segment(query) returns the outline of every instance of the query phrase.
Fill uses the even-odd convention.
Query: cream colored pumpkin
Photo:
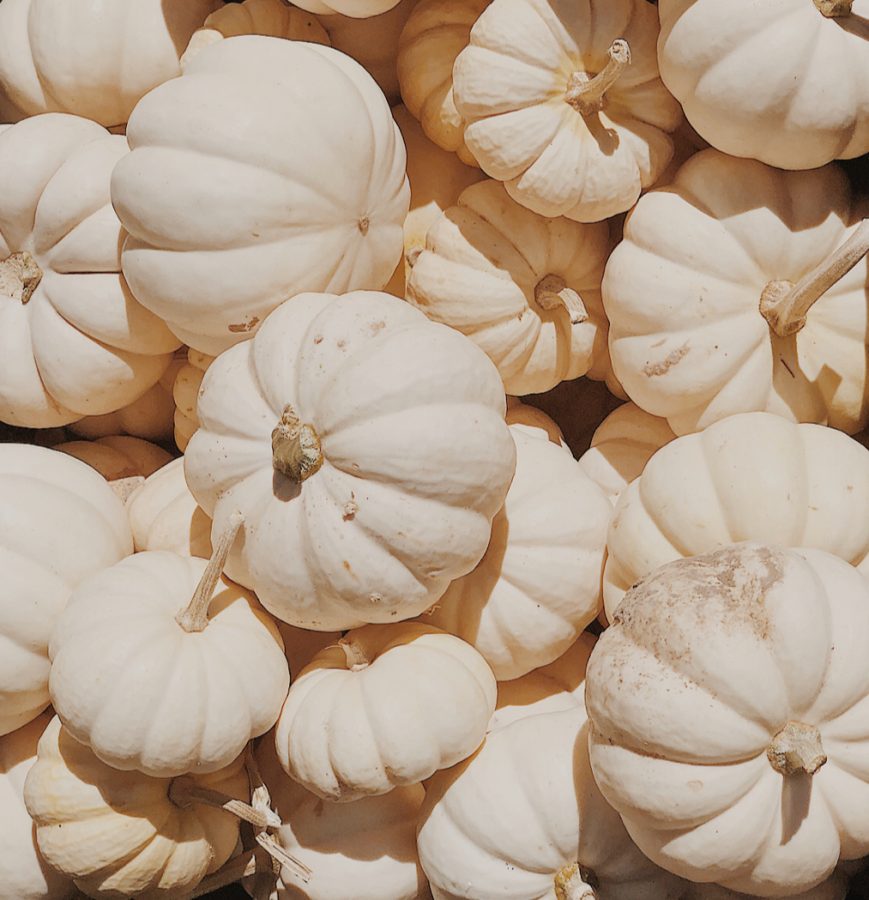
[[[610,256],[603,284],[604,305],[610,321],[610,349],[615,372],[633,401],[652,414],[666,417],[676,433],[692,432],[732,413],[764,409],[800,421],[815,421],[856,433],[869,419],[865,345],[869,267],[865,259],[843,274],[840,249],[853,239],[864,254],[869,247],[869,227],[857,225],[861,216],[844,173],[834,165],[810,172],[781,172],[752,160],[739,160],[709,149],[691,158],[680,170],[671,186],[645,195],[627,221],[624,240]],[[825,274],[841,277],[832,284]]]
[[[678,127],[682,110],[660,81],[655,48],[659,28],[656,10],[645,0],[493,0],[472,27],[469,45],[458,55],[452,74],[455,105],[466,123],[464,140],[485,173],[503,182],[515,201],[542,215],[593,223],[632,208],[643,189],[654,183],[667,166],[674,152],[670,133]]]
[[[404,256],[384,290],[402,298],[406,296],[406,281],[419,253],[424,250],[427,232],[445,210],[455,204],[463,190],[484,177],[481,170],[464,165],[456,155],[443,150],[427,138],[418,122],[403,105],[391,110],[403,136],[407,152],[407,172],[411,192],[410,209],[404,223]]]
[[[9,900],[70,900],[75,892],[71,881],[47,865],[37,849],[34,824],[24,805],[23,793],[25,777],[35,761],[38,741],[52,717],[47,714],[42,714],[26,725],[0,739],[0,847],[0,895]]]
[[[569,452],[569,447],[560,426],[541,409],[527,403],[523,403],[519,398],[507,396],[507,421],[513,433],[520,432],[529,436],[539,438],[561,446]]]
[[[219,575],[229,535],[209,562],[162,551],[140,552],[89,579],[78,588],[55,626],[49,648],[52,665],[49,682],[52,704],[69,732],[109,765],[122,770],[134,769],[156,777],[216,772],[238,756],[250,739],[266,732],[276,720],[288,690],[289,674],[280,634],[253,595]]]
[[[171,354],[178,343],[162,322],[136,302],[121,275],[119,250],[123,234],[109,201],[109,179],[115,163],[127,154],[125,141],[86,119],[60,113],[30,118],[0,132],[0,320],[0,421],[27,427],[48,427],[66,424],[89,414],[111,412],[137,399],[157,381],[171,362]]]
[[[436,628],[418,623],[397,623],[393,625],[370,625],[349,632],[334,645],[321,650],[295,680],[276,726],[275,741],[280,763],[289,775],[317,796],[343,802],[385,793],[398,786],[418,783],[469,756],[482,742],[496,703],[496,680],[484,659],[469,644]]]
[[[176,351],[172,361],[157,383],[136,401],[114,412],[98,416],[89,416],[70,424],[67,428],[75,434],[91,440],[118,434],[131,436],[154,442],[169,443],[173,438],[173,418],[175,411],[175,403],[173,399],[173,386],[187,359],[188,349],[183,347]]]
[[[464,141],[465,122],[456,107],[453,88],[453,69],[457,56],[468,44],[472,27],[491,0],[421,0],[405,24],[399,39],[397,69],[402,99],[406,107],[419,121],[426,136],[442,149],[457,153],[461,161],[470,167],[478,165]]]
[[[588,660],[595,643],[595,636],[584,631],[575,642],[557,660],[512,680],[499,682],[496,708],[489,724],[489,731],[495,731],[521,719],[548,713],[584,707],[585,674]]]
[[[634,846],[615,811],[608,806],[595,785],[587,757],[588,727],[583,707],[525,718],[488,735],[481,749],[467,761],[436,775],[428,784],[419,820],[418,845],[420,860],[437,900],[490,900],[507,897],[529,900],[679,900],[683,889],[680,881],[654,866]]]
[[[179,368],[173,384],[172,393],[174,405],[174,436],[177,447],[183,452],[195,430],[200,426],[196,408],[199,391],[204,374],[214,357],[189,349],[187,353],[187,364]]]
[[[451,580],[468,572],[482,557],[491,532],[491,520],[503,502],[515,465],[515,449],[504,421],[505,401],[498,373],[482,352],[456,331],[431,322],[411,306],[383,293],[357,292],[342,296],[301,294],[276,309],[255,338],[221,355],[205,373],[198,405],[201,426],[190,441],[185,458],[186,479],[195,498],[213,519],[216,536],[236,511],[244,517],[244,537],[229,558],[228,575],[255,591],[265,607],[285,622],[314,630],[335,631],[370,622],[393,622],[419,614],[433,603]]]
[[[178,458],[168,463],[148,477],[128,498],[126,507],[136,551],[165,550],[183,556],[208,558],[212,555],[211,534],[211,520],[197,504],[185,483],[183,458]]]
[[[179,57],[192,33],[218,4],[218,0],[117,0],[108,4],[95,0],[4,0],[0,14],[0,87],[25,116],[48,112],[66,112],[90,118],[107,127],[125,124],[136,102],[152,88],[180,74]]]
[[[122,256],[125,275],[140,302],[163,317],[187,345],[212,355],[250,336],[265,316],[286,298],[308,290],[379,289],[388,281],[401,255],[403,222],[409,200],[403,143],[380,89],[358,63],[326,46],[255,35],[244,35],[204,48],[185,67],[184,75],[153,90],[138,105],[129,122],[126,136],[132,150],[112,177],[112,201],[128,233]]]
[[[759,896],[780,896],[807,890],[828,877],[840,859],[856,859],[869,851],[869,673],[864,662],[869,648],[869,581],[841,558],[814,549],[786,550],[748,543],[662,566],[628,592],[590,657],[585,698],[591,723],[590,756],[596,781],[645,855],[674,872],[695,881],[712,881]]]
[[[579,464],[590,478],[597,484],[614,504],[628,484],[641,475],[650,458],[662,447],[676,437],[665,420],[647,413],[631,402],[619,407],[604,419],[593,435],[590,448],[580,457]]]
[[[89,749],[74,739],[55,716],[40,739],[37,759],[28,773],[23,791],[27,808],[35,823],[39,850],[52,867],[72,879],[87,896],[102,898],[136,897],[151,900],[182,896],[225,862],[237,845],[240,821],[230,813],[190,798],[195,789],[217,791],[234,798],[249,799],[249,784],[242,757],[214,774],[182,779],[153,778],[137,772],[120,772],[104,764]]]
[[[730,417],[698,434],[678,438],[657,452],[646,465],[642,475],[625,489],[616,505],[607,540],[608,555],[604,575],[605,610],[610,621],[625,591],[652,570],[679,557],[703,554],[738,541],[755,540],[784,547],[813,547],[835,554],[869,574],[869,524],[865,512],[869,505],[869,451],[837,430],[815,425],[797,425],[767,413],[751,413]]]
[[[588,374],[602,381],[607,371],[607,326],[600,297],[600,285],[610,245],[605,224],[580,224],[561,217],[554,219],[535,214],[512,200],[500,182],[487,180],[464,189],[456,205],[444,211],[429,228],[424,249],[414,261],[407,284],[407,299],[436,321],[441,321],[464,333],[482,348],[498,367],[508,393],[519,395],[547,391],[562,381]]]
[[[613,511],[599,487],[584,473],[567,448],[546,439],[544,433],[528,434],[527,426],[509,427],[516,446],[516,470],[503,507],[493,521],[491,540],[483,558],[472,572],[452,583],[423,620],[465,639],[485,657],[499,681],[514,679],[551,662],[564,653],[601,609],[600,583],[607,529]]]
[[[31,721],[49,704],[48,683],[49,671],[48,642],[56,621],[73,589],[89,576],[113,564],[132,552],[132,540],[122,505],[101,476],[84,463],[56,451],[28,445],[4,444],[0,446],[0,565],[5,585],[0,604],[0,735],[9,733]]]
[[[296,0],[296,5],[300,8],[319,15],[330,15],[339,14],[350,17],[361,19],[382,14],[396,6],[399,0],[327,0]]]
[[[284,849],[310,869],[310,878],[304,882],[295,871],[285,866],[280,873],[276,890],[271,893],[272,900],[424,900],[429,896],[425,877],[418,864],[416,845],[416,820],[424,795],[422,784],[399,787],[384,795],[360,799],[350,804],[340,804],[319,798],[288,777],[280,766],[273,742],[268,737],[259,742],[256,757],[261,774],[283,824],[275,835]],[[253,894],[252,879],[244,885]]]
[[[663,81],[684,106],[686,115],[698,132],[718,149],[742,157],[752,157],[785,170],[818,168],[836,158],[853,158],[869,151],[869,55],[866,51],[866,23],[869,18],[869,1],[857,0],[776,0],[757,5],[749,0],[736,0],[725,7],[714,0],[660,0],[661,31],[658,54]]]

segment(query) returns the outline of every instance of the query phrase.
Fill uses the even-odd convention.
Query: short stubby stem
[[[796,333],[805,326],[807,316],[812,306],[834,285],[857,265],[869,252],[869,219],[865,219],[841,247],[829,258],[818,265],[795,284],[784,280],[771,281],[765,286],[760,299],[759,309],[774,333],[783,338]]]
[[[312,425],[301,423],[292,406],[286,405],[278,424],[272,432],[273,467],[296,483],[301,483],[319,470],[323,463],[323,456],[319,436]]]
[[[208,623],[208,611],[217,582],[220,578],[230,550],[244,521],[241,513],[236,512],[230,516],[226,528],[217,541],[211,558],[196,588],[190,603],[176,616],[176,620],[183,630],[189,633],[204,631]]]
[[[801,773],[813,775],[826,763],[827,759],[822,743],[820,732],[815,726],[799,722],[790,721],[775,735],[767,750],[767,756],[773,769],[784,775],[793,775]]]
[[[628,43],[621,38],[613,42],[608,51],[609,60],[603,70],[590,79],[585,72],[576,72],[571,75],[564,100],[583,116],[591,115],[602,110],[607,91],[619,80],[624,70],[631,62],[631,52]]]
[[[815,5],[820,12],[826,17],[830,18],[847,16],[852,14],[852,9],[854,0],[814,0]]]
[[[573,863],[561,869],[556,875],[554,881],[555,897],[559,900],[593,900],[597,897],[596,890],[598,883],[594,873],[577,863]]]
[[[43,273],[33,256],[27,251],[14,253],[0,263],[0,294],[7,296],[18,301],[24,306],[28,303],[42,280]]]
[[[338,644],[344,652],[348,668],[352,671],[359,671],[370,666],[370,661],[364,651],[359,644],[350,639],[339,639]]]
[[[565,308],[568,312],[571,324],[580,324],[588,320],[589,316],[586,308],[579,294],[574,290],[568,287],[566,281],[560,276],[553,274],[549,274],[540,279],[535,287],[534,296],[535,301],[542,309],[551,310],[561,307]]]

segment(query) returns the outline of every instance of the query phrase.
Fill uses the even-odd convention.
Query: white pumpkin
[[[657,49],[662,79],[684,107],[686,115],[698,132],[718,149],[737,156],[752,157],[785,170],[818,168],[834,159],[856,157],[869,151],[869,55],[866,51],[867,0],[776,0],[758,5],[750,0],[736,0],[724,6],[714,0],[660,0],[661,33]]]
[[[250,336],[265,316],[286,298],[307,290],[344,291],[381,288],[388,281],[401,255],[403,222],[409,199],[403,144],[382,93],[368,73],[346,55],[320,45],[247,34],[204,48],[186,66],[183,76],[154,89],[136,107],[126,130],[132,152],[114,169],[111,198],[128,235],[122,254],[124,272],[138,300],[165,319],[185,344],[212,355]]]
[[[654,866],[636,849],[615,811],[608,806],[595,785],[588,759],[588,725],[583,707],[524,718],[490,734],[479,751],[467,761],[434,776],[428,784],[419,820],[418,845],[420,861],[437,900],[494,900],[507,897],[527,900],[681,900],[683,888],[679,880]]]
[[[198,407],[201,425],[188,444],[185,460],[186,479],[195,498],[213,519],[216,536],[236,511],[244,517],[243,535],[229,559],[227,574],[255,591],[266,608],[287,623],[315,630],[341,630],[369,622],[392,622],[419,614],[431,605],[452,579],[467,573],[482,557],[491,532],[491,520],[503,502],[515,465],[515,449],[504,421],[505,399],[498,374],[484,354],[458,332],[429,321],[411,306],[383,293],[357,292],[340,297],[324,294],[301,294],[276,309],[255,338],[220,355],[204,376]]]
[[[609,414],[595,431],[589,449],[579,459],[580,466],[598,485],[614,504],[626,487],[641,474],[646,464],[656,451],[676,437],[665,420],[645,412],[633,403],[626,403]]]
[[[689,159],[671,185],[643,196],[626,223],[625,238],[608,260],[602,295],[610,326],[609,340],[614,371],[632,400],[648,412],[667,418],[675,433],[694,432],[732,413],[764,409],[798,421],[814,421],[855,433],[869,421],[866,352],[868,262],[859,258],[869,250],[869,226],[859,226],[860,215],[844,173],[834,165],[810,172],[782,172],[751,160],[739,160],[709,149]]]
[[[504,505],[494,519],[491,538],[485,555],[473,571],[453,583],[422,620],[461,637],[483,654],[499,681],[514,679],[553,661],[565,651],[601,610],[600,580],[611,507],[599,487],[587,476],[566,448],[545,438],[544,432],[529,433],[526,426],[509,426],[516,448],[516,470]]]
[[[464,142],[465,122],[456,107],[453,91],[453,69],[457,56],[468,44],[472,27],[491,0],[421,0],[411,14],[400,35],[397,62],[397,70],[403,104],[421,124],[422,129],[429,139],[442,149],[457,153],[461,161],[470,167],[478,164]]]
[[[4,649],[0,655],[0,735],[11,732],[35,718],[49,704],[48,683],[49,672],[48,641],[56,621],[73,589],[86,578],[132,553],[132,540],[123,507],[103,478],[86,464],[56,451],[28,445],[4,444],[0,446],[0,560],[5,586],[0,603],[0,640]]]
[[[457,57],[452,75],[455,105],[466,124],[463,140],[486,174],[501,181],[513,199],[539,214],[588,222],[599,221],[632,208],[643,189],[654,183],[666,168],[674,152],[671,135],[682,119],[681,108],[660,81],[656,53],[659,17],[647,0],[493,0],[472,27],[469,44]]]
[[[25,777],[35,761],[38,741],[52,717],[47,714],[42,714],[23,727],[0,738],[0,846],[0,895],[9,900],[70,900],[74,894],[74,888],[70,880],[47,865],[37,849],[34,824],[24,805],[23,793]]]
[[[705,556],[674,561],[657,569],[628,593],[593,651],[587,671],[586,700],[591,724],[590,756],[596,782],[645,854],[667,869],[695,881],[712,881],[759,896],[782,896],[812,888],[830,875],[839,860],[863,857],[869,849],[869,673],[864,663],[869,647],[869,580],[842,559],[815,549],[786,550],[750,543],[730,546]]]
[[[4,0],[0,13],[0,89],[27,116],[48,112],[66,112],[90,118],[107,127],[125,124],[136,102],[153,87],[180,74],[179,56],[193,32],[218,4],[218,0],[117,0],[109,4],[94,0]]]
[[[404,223],[404,256],[384,290],[402,298],[406,296],[406,282],[413,264],[424,249],[428,230],[446,209],[454,205],[465,188],[485,177],[479,169],[466,166],[456,155],[443,150],[427,138],[418,122],[402,105],[393,108],[392,112],[404,140],[407,152],[407,173],[411,191],[410,208]]]
[[[0,313],[0,421],[27,427],[48,427],[66,424],[86,415],[113,411],[137,399],[157,381],[169,365],[177,342],[162,322],[136,302],[121,275],[119,249],[123,234],[109,201],[109,179],[115,163],[127,154],[125,141],[86,119],[60,113],[30,118],[0,132]]]
[[[521,719],[548,713],[584,707],[585,674],[589,657],[595,642],[595,636],[584,631],[575,642],[555,661],[512,680],[499,682],[496,708],[489,724],[489,731],[495,731]]]
[[[424,900],[429,896],[425,877],[419,866],[416,847],[416,819],[425,794],[422,785],[399,787],[384,795],[360,799],[350,804],[341,804],[319,798],[288,777],[280,766],[273,742],[267,737],[259,742],[256,757],[260,772],[283,824],[275,834],[282,847],[310,869],[308,881],[300,878],[298,872],[285,866],[281,869],[276,890],[271,893],[271,900]],[[252,879],[244,885],[254,895]]]
[[[50,643],[51,672],[49,682],[52,704],[71,735],[88,746],[99,759],[119,770],[135,770],[158,777],[215,772],[232,762],[252,738],[266,732],[276,721],[289,686],[289,671],[278,629],[250,593],[219,575],[233,533],[229,534],[221,541],[210,562],[163,551],[140,552],[89,579],[77,589],[55,626]]]
[[[869,523],[864,512],[869,506],[869,451],[837,430],[815,425],[796,425],[769,413],[751,413],[730,417],[698,434],[678,438],[657,452],[648,462],[641,476],[625,489],[616,505],[607,540],[608,555],[604,573],[604,598],[606,613],[610,621],[625,591],[652,570],[674,559],[706,553],[737,541],[754,540],[785,547],[813,547],[835,554],[869,574]]]
[[[24,789],[26,807],[35,824],[39,850],[52,867],[75,881],[76,886],[92,898],[136,897],[145,900],[178,897],[195,887],[207,873],[217,870],[235,850],[239,833],[239,819],[230,813],[201,802],[196,792],[219,792],[228,798],[249,799],[249,784],[242,757],[211,775],[179,779],[153,778],[138,772],[119,772],[99,760],[88,748],[73,739],[55,716],[39,740],[37,759],[27,774]]]
[[[483,658],[467,643],[434,627],[418,623],[397,623],[393,625],[371,625],[350,631],[335,644],[319,652],[295,679],[275,729],[275,742],[281,765],[290,776],[319,797],[345,802],[388,792],[395,787],[417,783],[469,756],[482,742],[496,703],[496,679]]]
[[[178,458],[168,463],[148,477],[127,499],[126,507],[136,551],[157,550],[170,551],[178,555],[208,558],[212,555],[211,534],[211,520],[198,505],[189,490],[184,477],[184,458]]]
[[[204,374],[214,357],[189,348],[187,352],[187,364],[181,366],[177,372],[172,389],[174,408],[173,420],[174,424],[174,438],[177,446],[183,452],[189,442],[190,438],[199,425],[197,410],[198,394]]]
[[[327,0],[296,0],[296,5],[302,9],[321,15],[330,15],[339,14],[350,17],[361,19],[382,14],[396,6],[399,0]]]
[[[507,392],[516,395],[545,392],[562,381],[588,374],[602,381],[608,368],[607,325],[599,290],[611,244],[605,224],[580,224],[564,218],[549,219],[526,209],[511,199],[500,182],[487,180],[464,189],[456,204],[439,215],[426,234],[425,249],[414,260],[407,286],[407,299],[433,320],[443,322],[469,336],[497,365]]]

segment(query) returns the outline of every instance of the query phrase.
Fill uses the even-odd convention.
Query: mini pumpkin
[[[686,115],[698,132],[718,149],[740,157],[752,157],[782,169],[808,169],[820,167],[834,159],[855,157],[869,151],[869,124],[865,115],[869,105],[869,64],[865,44],[865,25],[869,12],[867,0],[778,0],[760,5],[747,0],[739,0],[724,7],[712,0],[660,0],[661,33],[657,47],[662,80],[684,106]]]
[[[360,19],[380,15],[396,6],[400,0],[327,0],[296,0],[296,5],[302,9],[321,15],[332,15],[337,14]]]
[[[0,444],[0,556],[5,586],[0,602],[0,638],[4,647],[0,659],[0,736],[13,731],[35,718],[49,703],[48,684],[49,670],[48,645],[51,632],[72,591],[86,578],[132,553],[133,546],[123,507],[102,477],[87,465],[62,453],[32,445]]]
[[[603,283],[604,306],[610,322],[609,342],[614,371],[632,400],[648,412],[667,418],[676,434],[699,430],[728,414],[763,409],[798,421],[820,422],[854,433],[869,421],[869,393],[865,347],[869,266],[863,257],[869,248],[869,232],[843,172],[833,165],[809,172],[781,172],[756,161],[731,158],[713,149],[693,156],[679,171],[671,185],[643,196],[625,225],[625,239],[609,258]]]
[[[267,314],[286,298],[310,290],[380,289],[389,279],[401,255],[403,222],[409,199],[403,144],[382,93],[365,69],[345,55],[322,45],[257,35],[243,35],[203,48],[186,66],[182,77],[155,88],[137,105],[126,130],[131,151],[112,173],[112,201],[128,234],[122,255],[125,276],[139,301],[162,317],[187,345],[212,355],[250,336]]]
[[[611,619],[626,589],[657,567],[680,557],[704,554],[737,541],[754,540],[786,547],[813,547],[835,554],[869,574],[869,524],[864,513],[869,503],[869,451],[839,431],[815,425],[797,425],[769,413],[750,413],[730,417],[697,434],[678,438],[659,450],[648,462],[641,476],[628,486],[618,500],[608,534],[603,588],[606,614]]]
[[[172,388],[172,395],[174,406],[174,436],[176,444],[181,451],[185,450],[190,438],[199,425],[198,415],[196,409],[199,391],[204,374],[214,357],[189,348],[187,352],[187,362],[178,369]]]
[[[0,422],[38,428],[67,424],[86,415],[111,412],[137,399],[159,379],[170,363],[178,342],[161,321],[136,302],[120,272],[119,246],[124,237],[109,200],[109,181],[114,165],[127,154],[125,141],[86,119],[63,114],[46,114],[25,120],[0,132],[0,194],[4,199],[0,217]]]
[[[503,182],[512,199],[542,215],[595,223],[629,209],[666,168],[674,152],[671,135],[682,119],[681,107],[660,81],[655,47],[659,28],[656,10],[645,0],[493,0],[472,26],[469,45],[457,56],[453,71],[453,94],[457,110],[466,123],[463,140],[486,174]]]
[[[605,224],[582,224],[563,218],[547,218],[530,211],[511,199],[501,182],[489,180],[465,188],[455,205],[445,210],[428,229],[424,250],[415,257],[407,284],[407,299],[432,318],[459,330],[479,345],[496,364],[508,393],[517,395],[544,392],[563,381],[587,374],[602,381],[608,367],[607,326],[600,295],[600,285],[611,244]]]
[[[863,857],[869,850],[869,773],[863,763],[869,746],[869,676],[864,663],[869,646],[869,581],[841,558],[814,549],[786,550],[748,543],[729,546],[711,554],[667,563],[634,587],[625,597],[591,655],[586,678],[586,700],[591,724],[590,757],[596,782],[609,802],[619,811],[632,838],[649,858],[671,871],[695,881],[713,881],[757,896],[780,896],[807,890],[829,877],[839,860]]]
[[[334,645],[319,652],[295,680],[276,726],[275,741],[281,765],[291,777],[320,797],[341,802],[386,793],[397,786],[415,784],[469,756],[481,744],[496,703],[496,680],[484,659],[467,643],[434,627],[417,623],[399,623],[392,625],[371,625],[350,631]]]
[[[228,560],[227,574],[255,591],[265,607],[288,624],[326,631],[409,618],[427,609],[453,579],[467,573],[482,557],[491,532],[491,521],[503,501],[515,467],[515,450],[504,419],[506,402],[496,369],[480,350],[458,332],[427,320],[419,311],[390,295],[358,291],[347,295],[303,294],[288,301],[271,315],[255,338],[218,356],[204,377],[198,405],[201,427],[192,437],[185,456],[186,479],[195,498],[213,519],[216,536],[237,511],[244,517],[243,536]]]

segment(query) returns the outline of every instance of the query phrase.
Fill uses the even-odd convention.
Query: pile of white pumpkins
[[[859,439],[869,420],[869,209],[838,162],[869,152],[869,0],[368,0],[75,0],[0,1],[0,491],[0,900],[193,899],[239,881],[253,898],[328,900],[728,900],[747,896],[842,900],[869,849],[869,452]],[[544,408],[557,385],[585,376],[601,388],[560,396],[559,423],[571,432],[597,430],[579,461]]]

